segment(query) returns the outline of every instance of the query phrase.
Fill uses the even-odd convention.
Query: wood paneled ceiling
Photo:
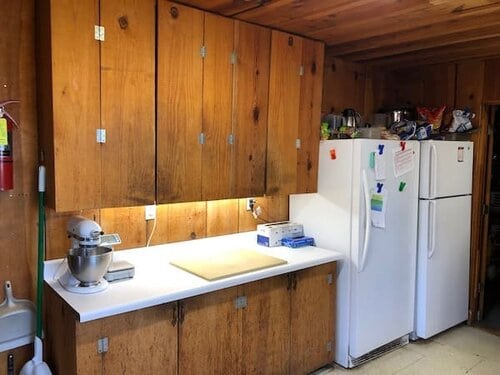
[[[500,56],[500,0],[464,0],[460,1],[444,0],[180,0],[179,2],[235,18],[324,41],[327,45],[329,54],[352,61],[377,66],[386,66],[413,65],[455,61],[464,59]]]

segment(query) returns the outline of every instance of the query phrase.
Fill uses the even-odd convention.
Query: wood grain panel
[[[109,351],[103,355],[103,374],[176,374],[177,368],[177,326],[171,324],[175,304],[162,305],[110,317],[102,320],[101,336],[109,337]],[[146,348],[150,348],[148,355],[144,356]]]
[[[181,301],[184,316],[184,320],[179,324],[179,374],[240,374],[240,358],[242,333],[241,324],[241,311],[235,308],[234,301],[238,294],[238,287],[233,287]]]
[[[20,129],[13,130],[14,190],[0,192],[0,224],[2,228],[0,235],[1,247],[0,283],[2,287],[5,280],[11,280],[14,290],[14,295],[18,298],[32,299],[34,295],[36,272],[36,216],[37,204],[35,187],[36,183],[37,144],[36,104],[35,99],[34,24],[34,3],[28,0],[14,2],[0,1],[5,20],[2,24],[2,36],[0,40],[0,101],[12,99],[20,100],[20,104],[15,104],[5,107],[19,123]],[[16,362],[32,354],[31,347],[12,351],[18,358]],[[6,368],[7,353],[0,357],[0,368]],[[0,301],[4,298],[3,287],[0,293]]]
[[[120,0],[100,2],[100,13],[101,23],[106,29],[106,40],[100,44],[101,74],[101,125],[106,131],[106,143],[102,144],[102,175],[101,179],[102,189],[101,207],[119,207],[152,204],[155,200],[155,0],[140,1]]]
[[[255,208],[260,208],[261,214],[256,218],[254,218],[251,212],[246,210],[246,199],[238,199],[239,215],[239,224],[238,231],[243,232],[256,230],[256,225],[268,222],[284,221],[288,220],[288,196],[267,196],[263,197],[256,197]]]
[[[234,21],[213,14],[205,13],[204,44],[208,53],[204,59],[203,90],[203,132],[205,136],[205,141],[203,145],[202,166],[202,200],[209,200],[231,197],[231,175],[233,147],[228,143],[228,138],[231,133],[232,111],[233,67],[231,63],[231,56],[234,46]]]
[[[160,244],[170,242],[184,241],[194,239],[202,238],[206,237],[206,202],[190,202],[188,203],[181,203],[162,205],[157,206],[157,223],[155,231],[150,244]]]
[[[122,240],[122,244],[114,247],[116,249],[120,249],[145,246],[147,241],[146,234],[145,208],[141,206],[136,207],[125,207],[110,209],[100,209],[100,225],[105,233],[118,233]]]
[[[360,112],[364,107],[365,77],[365,67],[360,64],[350,63],[341,59],[335,58],[332,54],[332,49],[327,48],[325,52],[324,75],[322,109],[324,113],[334,112],[340,114],[344,108],[353,108]]]
[[[247,305],[242,316],[242,328],[243,334],[241,358],[242,368],[240,374],[288,374],[290,347],[290,292],[287,288],[288,274],[274,277],[243,285],[243,293],[247,298]]]
[[[304,73],[301,80],[299,118],[298,137],[301,141],[300,149],[297,152],[297,182],[296,193],[308,193],[317,191],[318,168],[319,146],[319,134],[321,119],[321,105],[323,82],[324,44],[320,42],[304,39],[303,43],[302,60],[302,65],[304,68]]]
[[[237,21],[235,25],[235,50],[237,58],[234,74],[233,111],[233,131],[235,135],[234,154],[234,161],[232,165],[232,197],[242,197],[260,195],[265,193],[265,165],[267,126],[267,109],[269,82],[270,30],[243,22]]]
[[[52,95],[53,105],[53,119],[41,119],[41,129],[53,126],[53,139],[54,165],[47,164],[47,175],[55,178],[53,187],[49,187],[49,192],[55,194],[55,199],[48,199],[50,205],[53,201],[56,211],[67,211],[99,207],[101,195],[101,158],[100,147],[96,140],[96,130],[100,125],[99,107],[99,42],[94,39],[93,30],[98,21],[97,1],[63,0],[52,6],[50,12],[51,54],[52,60],[51,64],[52,76],[52,86],[39,87],[39,96]],[[83,30],[90,30],[86,34]]]
[[[224,234],[237,233],[238,231],[238,199],[227,199],[229,200],[207,201],[207,237],[215,236]]]
[[[200,49],[203,44],[203,12],[170,2],[160,1],[158,5],[158,35],[157,120],[157,177],[158,203],[201,200],[201,146],[197,140],[202,128],[202,98],[203,64],[200,54]]]
[[[478,291],[476,287],[480,280],[480,265],[481,261],[483,225],[484,216],[482,212],[482,206],[484,202],[484,191],[486,178],[488,130],[487,123],[483,118],[484,114],[482,109],[483,95],[483,89],[488,79],[484,76],[485,70],[485,63],[477,60],[465,63],[461,63],[457,65],[456,94],[456,108],[462,108],[466,106],[472,109],[477,114],[474,125],[480,130],[472,135],[471,139],[474,143],[473,168],[472,204],[471,221],[471,240],[470,291],[469,298],[471,315],[468,319],[476,320],[476,313],[478,306]]]
[[[290,374],[303,374],[308,373],[325,365],[333,360],[335,334],[334,330],[335,324],[336,263],[330,263],[300,271],[295,273],[296,281],[293,285],[291,304],[291,353]],[[332,276],[332,284],[328,283],[328,274]],[[332,345],[329,350],[327,345],[329,341]],[[316,324],[309,324],[312,320]]]
[[[500,59],[494,59],[490,60],[486,60],[485,65],[485,75],[484,100],[487,102],[500,102]]]
[[[273,30],[272,36],[268,119],[267,160],[266,183],[266,190],[269,195],[289,194],[295,192],[297,176],[297,158],[296,141],[298,134],[300,91],[300,68],[302,57],[302,38]]]

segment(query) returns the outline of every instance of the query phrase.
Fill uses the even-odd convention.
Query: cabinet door
[[[106,143],[102,144],[102,175],[101,182],[102,190],[101,207],[130,206],[152,204],[155,199],[155,0],[136,1],[118,0],[101,1],[100,15],[101,20],[100,24],[105,27],[105,41],[101,42],[101,127],[106,130]]]
[[[205,12],[204,35],[204,45],[206,49],[206,55],[204,59],[203,76],[203,132],[205,136],[202,155],[202,200],[209,200],[229,198],[231,194],[231,169],[232,147],[229,140],[231,133],[232,98],[233,78],[233,66],[231,62],[234,43],[233,29],[235,21]]]
[[[311,372],[333,361],[334,346],[335,298],[335,262],[299,271],[294,274],[293,285],[291,296],[291,352],[290,374],[303,374]]]
[[[195,374],[199,375],[206,374],[239,374],[241,343],[241,310],[235,308],[235,300],[238,295],[238,287],[234,287],[180,301],[179,350],[179,374]]]
[[[242,318],[242,369],[241,374],[288,374],[290,347],[290,292],[287,288],[288,280],[288,275],[282,275],[246,284],[242,287],[247,298],[247,305],[243,311]]]
[[[77,325],[76,335],[78,374],[172,374],[176,374],[177,368],[177,326],[172,324],[172,318],[176,313],[174,308],[177,304],[168,304],[135,311]],[[97,340],[105,337],[109,340],[107,352],[101,354],[97,353]]]
[[[195,201],[201,200],[201,157],[202,147],[198,140],[202,129],[202,100],[203,62],[200,53],[203,42],[204,15],[202,11],[166,1],[159,1],[158,6],[158,27],[157,104],[157,192],[159,203]]]
[[[300,69],[302,58],[302,50],[303,38],[273,30],[272,32],[269,95],[267,151],[267,185],[266,190],[269,195],[286,195],[296,192],[297,168],[297,153],[296,142],[298,138],[300,91]]]
[[[324,44],[313,40],[303,39],[303,45],[302,58],[303,74],[301,78],[298,137],[300,140],[300,146],[297,157],[297,182],[296,193],[317,192],[318,165],[321,113],[323,75],[324,55]]]
[[[235,46],[236,62],[234,74],[233,115],[234,151],[233,174],[233,190],[232,197],[262,196],[265,192],[265,177],[267,122],[267,108],[269,85],[270,30],[266,28],[239,21],[235,21]]]
[[[38,95],[40,102],[40,124],[42,149],[47,169],[47,204],[59,211],[68,211],[98,207],[100,196],[101,163],[100,146],[96,141],[96,129],[100,127],[99,74],[99,42],[94,39],[93,28],[99,23],[98,8],[98,1],[63,0],[56,3],[44,0],[38,6],[37,11],[40,15],[40,41]]]

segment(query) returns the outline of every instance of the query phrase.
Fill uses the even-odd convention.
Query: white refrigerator
[[[418,242],[416,307],[415,314],[415,332],[412,337],[428,338],[468,319],[470,242],[473,142],[443,141],[426,141],[421,144]]]
[[[320,141],[319,158],[318,193],[290,195],[290,220],[303,224],[305,234],[314,237],[318,246],[339,251],[345,255],[345,259],[339,262],[337,279],[336,348],[332,359],[344,367],[354,367],[395,347],[407,343],[409,335],[413,330],[415,287],[419,162],[419,144],[416,140],[406,142],[366,139]]]

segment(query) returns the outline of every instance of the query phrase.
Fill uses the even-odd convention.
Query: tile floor
[[[322,369],[314,373],[314,375],[369,374],[378,374],[382,375],[391,374],[406,375],[410,374],[427,375],[448,375],[463,374],[500,375],[500,337],[480,329],[464,325],[460,325],[428,340],[418,340],[354,369],[347,370],[338,366]]]

